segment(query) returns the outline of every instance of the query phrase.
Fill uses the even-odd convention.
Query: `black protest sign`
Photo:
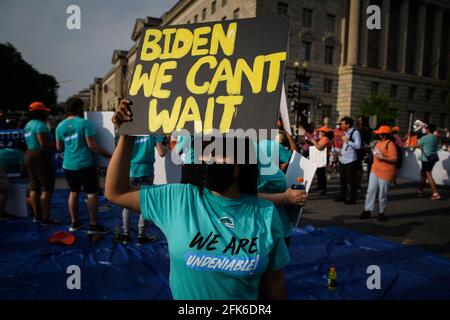
[[[133,121],[122,125],[120,133],[130,135],[141,135],[157,133],[170,133],[176,130],[186,129],[193,133],[210,133],[212,129],[219,129],[223,134],[232,129],[275,129],[280,102],[285,63],[288,31],[288,21],[282,16],[260,18],[224,21],[190,25],[144,28],[137,52],[136,62],[130,85],[128,98],[133,102]]]

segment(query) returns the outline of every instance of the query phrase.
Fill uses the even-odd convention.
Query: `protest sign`
[[[152,27],[143,30],[137,53],[136,63],[131,80],[128,97],[133,103],[134,121],[121,125],[120,134],[134,135],[159,134],[168,134],[176,130],[186,129],[192,133],[203,134],[211,133],[213,129],[219,129],[223,134],[232,129],[275,129],[279,110],[286,55],[288,28],[288,20],[281,16],[223,21],[178,26]]]
[[[18,142],[23,143],[25,143],[24,136],[24,130],[22,129],[13,129],[9,130],[0,130],[0,148],[5,148],[12,147],[14,143]]]
[[[321,168],[326,167],[327,163],[327,150],[325,147],[323,150],[319,150],[314,146],[310,146],[309,149],[309,160],[313,162],[316,166],[317,168]]]
[[[309,190],[316,171],[317,167],[313,162],[306,158],[302,156],[295,150],[291,157],[288,168],[286,174],[286,180],[289,187],[294,184],[296,184],[296,177],[303,177],[307,193]]]
[[[90,112],[85,112],[85,118],[91,121],[95,130],[96,134],[96,141],[103,149],[112,154],[115,148],[115,131],[114,126],[111,120],[113,116],[114,112],[110,111],[99,112],[94,111]],[[95,154],[97,166],[106,168],[109,164],[109,160],[97,154]]]

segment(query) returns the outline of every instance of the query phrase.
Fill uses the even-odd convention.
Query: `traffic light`
[[[312,77],[308,77],[307,76],[303,77],[302,85],[302,89],[305,91],[309,91],[310,87],[311,87],[310,82],[310,78]]]
[[[294,99],[298,97],[300,90],[300,83],[298,82],[294,82],[290,84],[289,84],[288,88],[288,92],[287,97],[290,99]]]

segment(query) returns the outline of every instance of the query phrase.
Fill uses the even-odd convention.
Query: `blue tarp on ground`
[[[85,232],[76,232],[77,240],[71,247],[49,244],[48,239],[53,232],[65,229],[61,227],[50,227],[44,228],[32,223],[30,219],[18,218],[0,222],[0,299],[172,299],[168,283],[169,262],[166,243],[162,234],[154,227],[149,231],[157,235],[159,241],[142,248],[133,243],[127,246],[113,242],[113,233],[94,243]],[[317,229],[310,226],[293,231],[290,250],[293,262],[285,269],[289,299],[450,299],[450,260],[413,247],[407,247],[390,241],[340,228],[331,227]],[[51,211],[68,226],[67,191],[56,191]],[[81,290],[68,290],[66,285],[67,277],[66,270],[69,265],[78,265],[81,269]],[[366,272],[369,265],[378,265],[381,270],[381,290],[367,290],[366,281],[369,276]],[[112,211],[99,213],[100,222],[113,228],[121,223],[121,209],[112,206]],[[338,277],[338,288],[334,291],[327,290],[327,275],[330,265],[336,266]],[[83,202],[80,207],[82,221],[87,225],[86,207]],[[136,228],[137,220],[136,216],[132,224]],[[135,231],[131,237],[137,237]]]

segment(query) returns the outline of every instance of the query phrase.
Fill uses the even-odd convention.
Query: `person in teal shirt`
[[[258,155],[257,153],[258,164],[258,196],[262,198],[273,202],[276,206],[277,211],[279,215],[282,226],[284,239],[288,247],[295,217],[296,216],[285,207],[289,205],[304,205],[306,200],[306,195],[305,191],[295,190],[287,186],[286,177],[283,171],[273,163],[272,159],[264,152],[268,149],[264,148],[269,144],[265,139],[257,145]]]
[[[98,203],[97,196],[99,184],[97,170],[94,161],[94,152],[106,158],[110,158],[112,156],[96,143],[96,134],[91,122],[80,117],[83,111],[84,101],[77,97],[72,97],[67,100],[64,107],[67,117],[56,127],[56,144],[58,151],[64,152],[63,168],[66,180],[70,189],[68,203],[72,223],[68,231],[76,231],[84,227],[78,217],[78,205],[81,188],[87,193],[87,204],[90,224],[87,233],[90,234],[103,234],[107,233],[111,230],[97,223],[97,209]]]
[[[163,137],[160,135],[150,135],[146,136],[140,136],[135,139],[130,168],[130,175],[131,185],[134,186],[153,185],[154,175],[155,149],[156,148],[160,157],[164,157],[165,153],[165,148],[162,143]],[[123,228],[122,242],[127,245],[130,241],[130,231],[131,211],[125,207],[122,212]],[[140,246],[144,245],[155,240],[155,237],[147,237],[145,229],[145,222],[144,217],[140,215],[138,223],[138,235],[137,244]]]
[[[142,214],[147,219],[151,219],[164,233],[168,242],[170,261],[170,285],[173,297],[177,299],[284,299],[286,295],[283,268],[291,261],[283,238],[282,227],[274,205],[270,202],[256,197],[257,166],[247,163],[237,165],[225,162],[237,159],[215,158],[219,163],[198,165],[203,180],[201,185],[183,184],[175,184],[137,188],[129,187],[129,169],[135,137],[121,136],[110,163],[106,178],[105,194],[110,201]],[[122,100],[116,113],[113,118],[113,122],[117,126],[126,121],[132,121],[131,111],[128,100]],[[200,158],[205,162],[212,158]]]
[[[24,135],[27,148],[25,155],[25,163],[27,168],[31,186],[30,189],[30,201],[32,209],[34,222],[39,222],[43,226],[47,226],[59,224],[59,221],[50,217],[50,211],[52,195],[55,184],[54,154],[55,148],[49,129],[46,124],[46,120],[50,111],[42,102],[32,102],[29,107],[29,116],[30,120],[24,128]]]
[[[9,183],[7,173],[21,173],[23,170],[24,159],[24,155],[22,151],[18,149],[14,148],[4,148],[0,150],[0,220],[6,219],[11,217],[6,211],[7,204],[8,198],[8,187]]]
[[[440,200],[441,197],[437,190],[436,184],[433,177],[432,172],[434,166],[438,160],[438,141],[434,133],[437,127],[433,124],[428,124],[426,128],[426,135],[422,136],[419,140],[418,144],[422,151],[422,155],[421,159],[422,163],[421,174],[421,180],[418,192],[418,196],[423,196],[423,190],[426,184],[427,179],[432,191],[432,200]]]

